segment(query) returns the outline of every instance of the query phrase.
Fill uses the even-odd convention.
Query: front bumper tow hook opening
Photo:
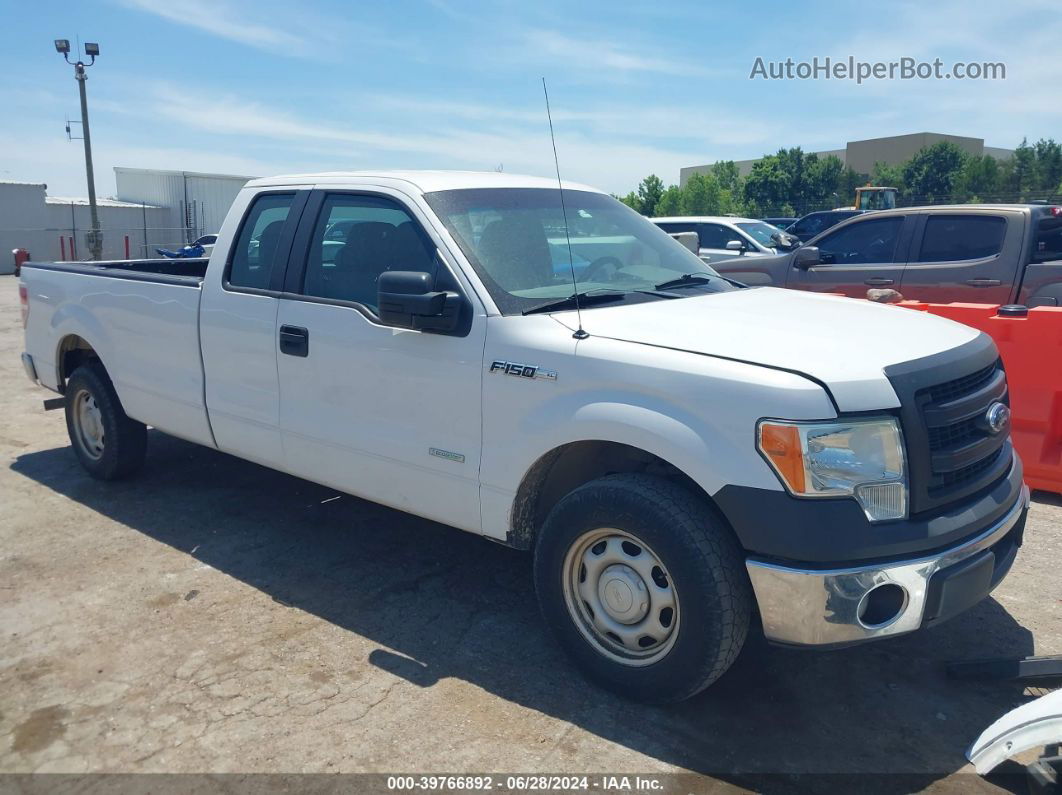
[[[857,616],[860,624],[869,629],[879,628],[888,624],[897,619],[907,606],[908,598],[907,591],[901,586],[894,583],[884,583],[870,590],[863,596],[857,609]]]

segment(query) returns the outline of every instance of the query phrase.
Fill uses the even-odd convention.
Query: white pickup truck
[[[104,480],[132,474],[145,460],[146,426],[534,553],[534,580],[545,620],[580,667],[594,680],[636,699],[673,702],[693,695],[717,679],[734,661],[753,623],[776,643],[823,648],[897,635],[944,620],[981,600],[1008,572],[1022,539],[1029,496],[1009,438],[1007,382],[993,341],[975,330],[926,314],[861,301],[729,282],[647,220],[593,188],[501,173],[385,172],[290,176],[250,181],[230,210],[210,259],[67,264],[25,263],[21,278],[28,376],[62,395],[73,450],[89,473]]]

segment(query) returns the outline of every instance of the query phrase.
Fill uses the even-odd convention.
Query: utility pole
[[[73,64],[79,89],[86,168],[91,224],[91,230],[87,237],[92,260],[100,260],[102,255],[102,234],[100,230],[94,180],[94,174],[92,161],[91,142],[87,103],[86,83],[87,79],[86,67],[94,64],[95,59],[99,54],[99,45],[95,43],[85,43],[85,54],[91,58],[88,64],[79,59],[73,63],[69,61],[70,44],[68,40],[55,40],[56,51],[63,55],[68,64]]]

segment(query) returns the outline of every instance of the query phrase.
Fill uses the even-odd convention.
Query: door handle
[[[864,283],[869,286],[886,286],[894,284],[894,280],[889,278],[877,277],[872,277],[865,280]]]
[[[283,325],[279,331],[279,346],[281,353],[294,356],[303,357],[308,357],[308,341],[309,337],[308,328]]]
[[[992,287],[1001,285],[1001,280],[980,278],[965,280],[965,284],[976,287]]]

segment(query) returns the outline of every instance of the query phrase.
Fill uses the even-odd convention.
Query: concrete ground
[[[946,660],[1062,653],[1062,499],[1036,493],[1022,550],[1011,575],[991,598],[947,625],[905,638],[828,653],[783,650],[753,639],[731,671],[706,693],[678,707],[656,708],[629,703],[585,683],[551,640],[536,611],[527,555],[152,431],[147,466],[137,479],[115,485],[96,482],[84,475],[68,446],[62,413],[41,410],[48,393],[28,383],[19,363],[22,339],[15,279],[0,276],[0,584],[0,772],[413,772],[698,773],[702,784],[772,789],[785,783],[803,791],[800,774],[906,774],[907,778],[858,779],[897,789],[995,789],[970,774],[963,750],[993,719],[1032,696],[1016,684],[952,682],[942,672]]]

